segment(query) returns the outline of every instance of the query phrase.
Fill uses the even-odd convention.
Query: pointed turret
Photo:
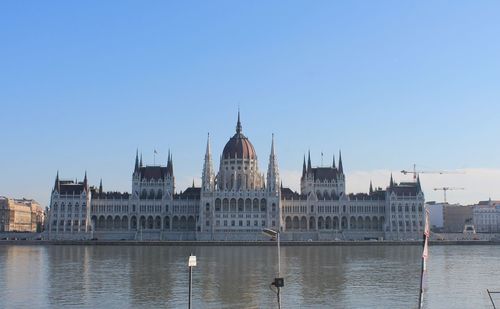
[[[336,167],[335,156],[333,153],[332,167],[334,170]]]
[[[302,177],[303,179],[306,175],[306,170],[307,172],[306,167],[306,163],[305,156],[304,154],[303,163]]]
[[[417,188],[418,192],[421,192],[422,191],[421,186],[419,175],[417,177]]]
[[[238,108],[238,118],[237,122],[236,131],[237,134],[241,134],[242,128],[241,122],[240,119],[240,111]]]
[[[391,172],[390,181],[390,187],[392,188],[394,186],[394,182],[392,173]]]
[[[309,149],[308,154],[308,159],[307,172],[310,172],[312,168],[311,164],[310,151]]]
[[[140,166],[142,169],[143,165],[142,154],[141,152],[140,159]]]
[[[342,175],[343,173],[343,168],[342,157],[340,149],[339,152],[339,171]]]
[[[103,193],[102,178],[100,180],[99,190],[99,194],[102,194]]]
[[[214,189],[215,183],[214,171],[212,163],[211,149],[210,144],[210,136],[208,132],[207,139],[206,152],[205,154],[203,170],[202,175],[202,189],[206,191],[210,191]]]
[[[279,173],[277,159],[275,154],[274,139],[274,134],[272,134],[271,152],[270,152],[268,169],[267,180],[267,187],[269,191],[273,192],[278,191],[279,185]]]
[[[172,155],[169,149],[169,155],[167,165],[167,175],[172,176],[173,176],[173,162]]]
[[[372,181],[370,180],[369,194],[371,195],[373,192],[373,190]]]
[[[86,192],[88,188],[87,183],[88,185],[87,177],[87,173],[85,170],[84,180],[83,181],[84,189]]]
[[[136,153],[135,164],[134,173],[138,172],[139,168],[139,157],[138,150],[137,148]]]
[[[57,171],[56,177],[55,181],[54,188],[53,190],[58,192],[60,191],[59,178],[59,172]]]

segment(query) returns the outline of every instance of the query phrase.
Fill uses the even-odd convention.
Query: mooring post
[[[191,253],[188,260],[189,276],[189,283],[188,302],[188,309],[191,309],[192,288],[192,268],[196,266],[196,256],[195,256]]]

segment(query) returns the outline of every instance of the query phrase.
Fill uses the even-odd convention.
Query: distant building
[[[473,206],[464,206],[456,204],[443,204],[443,210],[444,232],[451,233],[462,233],[464,228],[464,224],[471,224],[473,220]]]
[[[476,231],[476,232],[491,233],[496,233],[500,232],[500,201],[492,201],[491,199],[487,201],[481,201],[476,205],[473,206],[473,221]]]
[[[29,199],[13,199],[5,197],[0,197],[0,232],[41,232],[43,228],[44,218],[44,211],[36,201]]]
[[[383,238],[392,239],[416,239],[421,237],[423,229],[424,197],[419,178],[414,182],[396,183],[391,174],[389,186],[385,189],[373,189],[371,182],[367,193],[347,194],[344,169],[341,155],[328,166],[312,166],[310,155],[304,159],[299,193],[283,186],[280,179],[275,146],[273,136],[268,162],[267,175],[259,170],[257,154],[251,142],[243,133],[239,113],[236,131],[223,148],[218,169],[213,166],[210,142],[208,138],[202,169],[201,187],[191,187],[176,193],[172,154],[168,154],[167,166],[145,165],[137,152],[132,176],[131,193],[105,192],[101,182],[98,188],[89,186],[86,173],[83,181],[61,180],[58,172],[51,194],[49,217],[49,237],[53,239],[63,239],[95,237],[101,239],[172,240],[251,240],[262,239],[262,228],[269,228],[281,231],[283,240],[317,240]]]
[[[429,213],[431,228],[439,230],[443,228],[444,224],[443,213],[443,203],[437,203],[433,201],[431,202],[426,202],[426,206],[428,210],[429,208]]]

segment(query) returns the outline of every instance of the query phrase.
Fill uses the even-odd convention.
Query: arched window
[[[260,204],[260,209],[263,213],[264,212],[267,210],[266,204],[267,206],[266,199],[261,199]]]
[[[241,197],[239,200],[238,198],[238,210],[239,212],[243,212],[244,210],[244,201]]]
[[[241,174],[238,174],[237,179],[237,190],[240,190],[242,186],[242,179]]]
[[[259,201],[256,197],[253,201],[253,212],[258,212],[259,210]]]
[[[232,212],[236,212],[236,198],[235,200],[234,198],[230,200],[230,211]]]
[[[221,209],[221,201],[218,197],[215,201],[215,211],[220,211]]]
[[[224,212],[228,212],[229,210],[229,200],[226,198],[224,198],[223,201],[223,210]]]
[[[247,198],[245,201],[245,210],[246,212],[250,212],[252,209],[252,203],[251,199]]]

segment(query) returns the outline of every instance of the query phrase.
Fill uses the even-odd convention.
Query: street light
[[[278,264],[278,271],[277,276],[271,284],[272,285],[273,285],[277,288],[276,295],[277,293],[278,308],[280,309],[281,307],[281,301],[280,288],[284,287],[284,278],[280,277],[281,270],[280,261],[280,235],[279,231],[277,231],[267,228],[266,228],[262,230],[262,233],[274,240],[277,240],[277,244]]]
[[[195,256],[191,253],[188,260],[189,276],[189,288],[188,305],[188,309],[191,309],[191,305],[192,287],[192,269],[194,266],[195,268],[197,263],[196,258],[196,256]]]

